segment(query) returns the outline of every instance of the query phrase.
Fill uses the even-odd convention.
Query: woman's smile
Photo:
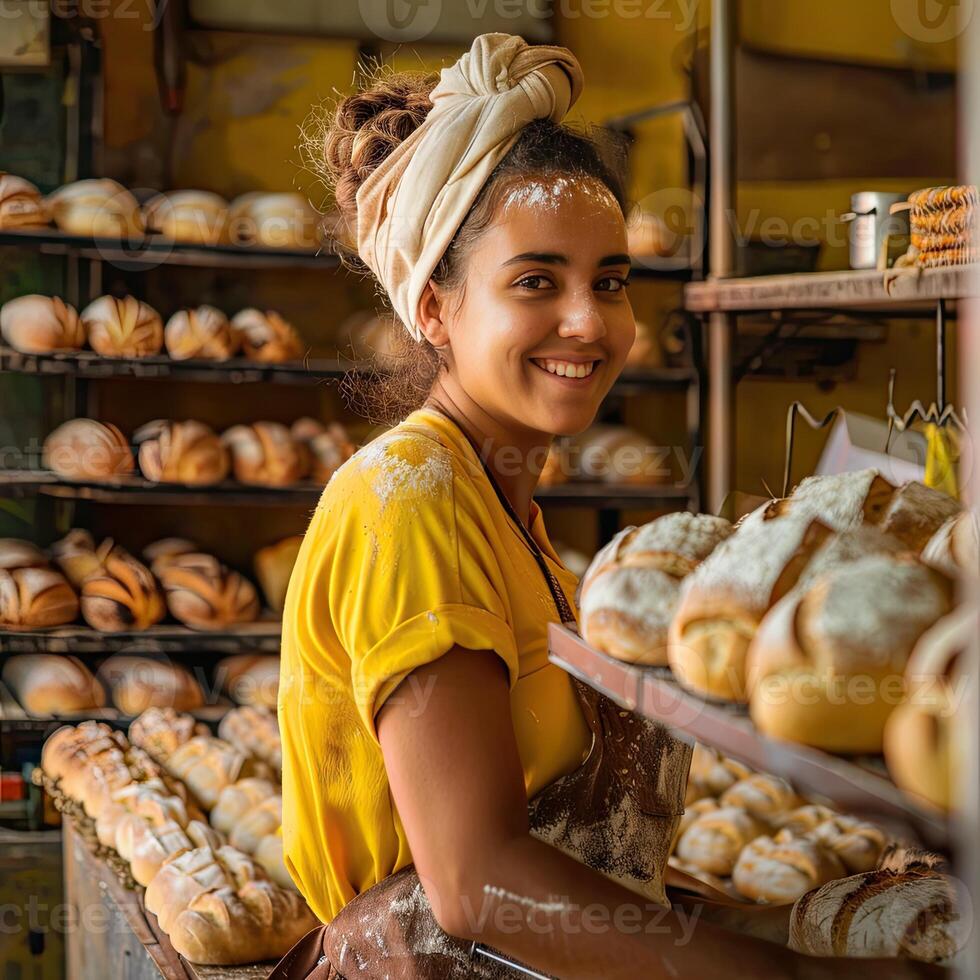
[[[597,369],[602,362],[599,358],[582,359],[578,358],[572,359],[531,357],[530,362],[559,383],[576,388],[582,388],[587,387],[594,382],[597,376]]]

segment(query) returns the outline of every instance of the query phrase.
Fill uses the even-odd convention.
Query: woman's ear
[[[439,296],[430,278],[426,284],[419,301],[418,314],[418,324],[423,335],[433,347],[438,349],[447,345],[449,341],[449,331],[444,318],[447,308],[445,295]]]

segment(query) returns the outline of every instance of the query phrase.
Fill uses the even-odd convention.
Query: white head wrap
[[[528,45],[520,36],[491,32],[477,37],[469,50],[452,67],[441,70],[440,81],[431,93],[432,107],[422,125],[400,144],[360,186],[356,195],[358,254],[385,287],[397,314],[417,341],[422,337],[416,318],[422,291],[494,167],[504,157],[528,122],[543,117],[560,123],[579,96],[584,82],[581,67],[569,50],[558,46]]]

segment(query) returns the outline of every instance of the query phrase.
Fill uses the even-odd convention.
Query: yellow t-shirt
[[[434,661],[455,646],[496,651],[508,668],[513,721],[529,797],[584,761],[592,741],[567,674],[547,660],[547,624],[559,618],[544,576],[528,546],[499,501],[471,445],[454,422],[423,408],[358,452],[330,480],[311,519],[289,583],[283,619],[281,675],[278,706],[283,752],[283,842],[286,867],[316,915],[328,923],[351,898],[413,861],[393,802],[375,727],[376,712],[411,670]],[[540,508],[532,503],[531,532],[574,609],[575,576],[563,566],[547,538]],[[398,694],[410,706],[424,706],[425,690],[411,678]]]

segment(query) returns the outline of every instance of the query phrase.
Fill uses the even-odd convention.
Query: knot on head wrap
[[[560,122],[580,95],[584,81],[581,68],[569,50],[558,46],[529,45],[519,36],[491,32],[475,38],[470,50],[451,67],[441,70],[440,80],[430,95],[433,105],[422,125],[403,141],[362,184],[356,193],[358,254],[385,287],[396,313],[417,341],[422,337],[417,321],[418,302],[427,283],[488,177],[528,123],[541,117]]]

